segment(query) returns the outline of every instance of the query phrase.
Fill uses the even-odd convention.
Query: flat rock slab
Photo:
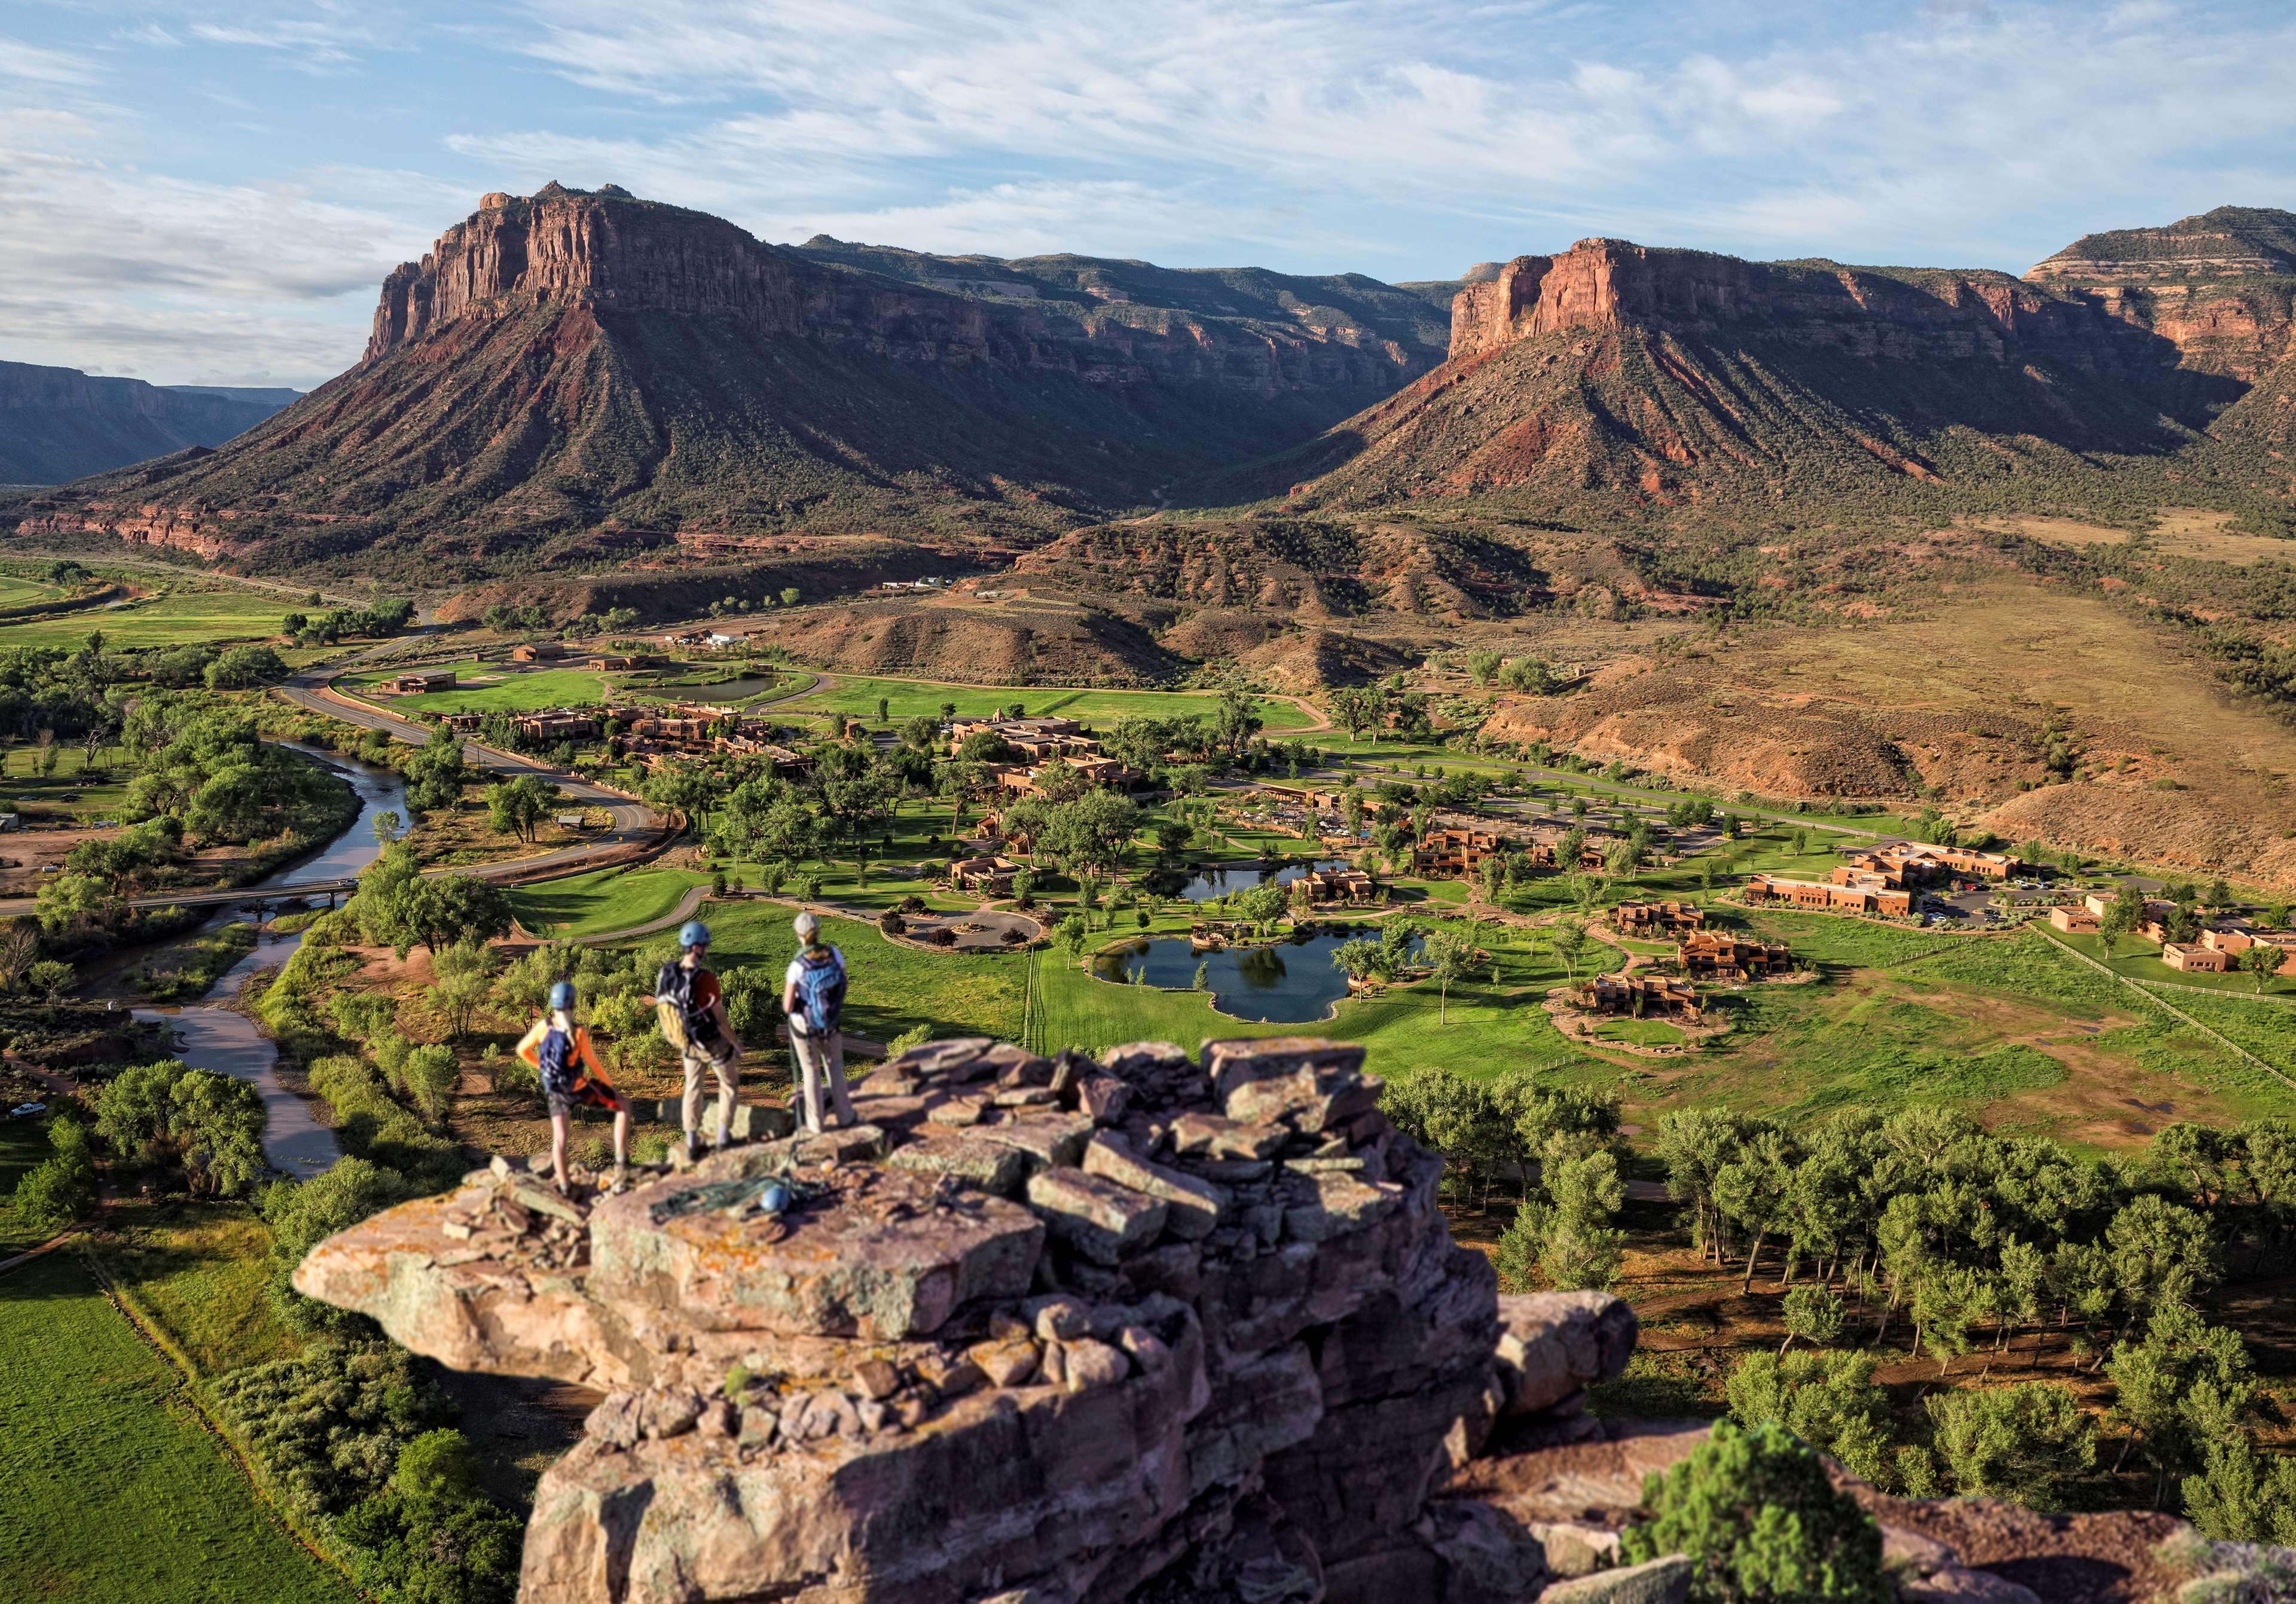
[[[967,1133],[928,1131],[896,1149],[887,1160],[889,1167],[930,1176],[947,1175],[964,1184],[999,1197],[1017,1197],[1029,1172],[1027,1156],[1016,1147]]]
[[[1027,1186],[1028,1203],[1044,1221],[1052,1236],[1095,1263],[1113,1266],[1129,1251],[1152,1245],[1165,1227],[1168,1205],[1103,1177],[1072,1170],[1048,1170],[1031,1178]]]
[[[1104,1134],[1094,1138],[1084,1153],[1082,1167],[1086,1174],[1104,1177],[1131,1190],[1162,1201],[1168,1206],[1166,1225],[1174,1236],[1189,1240],[1200,1238],[1216,1228],[1231,1197],[1226,1189],[1211,1182],[1188,1176],[1142,1158],[1122,1139]]]
[[[1013,1147],[1023,1154],[1032,1172],[1078,1166],[1096,1127],[1091,1116],[1036,1109],[995,1110],[988,1122],[973,1128],[971,1134]]]
[[[959,1306],[979,1297],[1017,1297],[1027,1293],[1043,1241],[1043,1226],[1029,1210],[999,1197],[950,1188],[931,1176],[898,1170],[836,1166],[797,1172],[800,1186],[818,1191],[777,1219],[751,1212],[730,1219],[710,1189],[741,1184],[712,1180],[700,1172],[608,1200],[593,1213],[590,1287],[594,1296],[672,1310],[697,1328],[900,1340],[932,1332]]]
[[[1677,1555],[1666,1557],[1633,1567],[1602,1572],[1556,1584],[1538,1595],[1541,1604],[1680,1604],[1686,1599],[1697,1567],[1688,1557]]]
[[[317,1245],[294,1271],[294,1286],[305,1296],[370,1316],[401,1345],[452,1368],[494,1374],[550,1378],[600,1388],[622,1387],[643,1379],[644,1356],[634,1352],[614,1315],[586,1296],[583,1273],[547,1271],[522,1262],[515,1247],[487,1254],[445,1233],[446,1219],[468,1194],[450,1194],[414,1200],[380,1213]]]

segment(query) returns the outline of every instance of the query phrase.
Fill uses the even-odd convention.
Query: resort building
[[[1334,868],[1314,868],[1293,884],[1294,895],[1313,903],[1337,901],[1358,902],[1376,900],[1381,891],[1374,877],[1359,868],[1345,865]]]
[[[401,674],[393,679],[390,683],[391,691],[401,694],[420,694],[453,689],[456,683],[456,674],[453,669],[422,670]]]
[[[1023,866],[1001,856],[983,855],[951,861],[946,878],[951,889],[996,896],[1011,894],[1014,876]]]
[[[1792,968],[1792,957],[1787,945],[1738,937],[1721,931],[1700,929],[1686,933],[1680,942],[1678,956],[1685,974],[1693,979],[1736,983],[1786,973]]]
[[[1576,998],[1581,1007],[1592,1012],[1658,1018],[1696,1025],[1702,1017],[1694,990],[1686,981],[1669,976],[1637,973],[1597,975],[1579,988]]]
[[[2025,872],[2029,866],[2016,857],[1952,846],[1895,843],[1875,848],[1847,851],[1844,864],[1833,870],[1834,884],[1849,884],[1843,875],[1872,875],[1894,890],[1941,883],[1956,876],[2005,881]]]
[[[2161,959],[2169,969],[2194,973],[2228,973],[2235,965],[2236,959],[2227,951],[2194,943],[2164,942]]]
[[[1878,876],[1866,876],[1852,884],[1832,884],[1784,878],[1766,874],[1751,876],[1744,888],[1745,900],[1751,903],[1779,902],[1812,909],[1906,917],[1912,913],[1912,895],[1908,891],[1889,887]]]
[[[1701,929],[1705,924],[1705,912],[1694,905],[1683,901],[1633,901],[1622,903],[1612,912],[1612,921],[1622,933],[1634,935],[1667,935]]]
[[[2097,934],[2101,929],[2101,919],[2099,915],[2084,907],[2073,908],[2060,906],[2051,909],[2049,918],[2051,926],[2060,932],[2070,934]]]

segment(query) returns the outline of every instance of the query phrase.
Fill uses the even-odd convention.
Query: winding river
[[[265,1153],[272,1166],[291,1176],[307,1178],[330,1168],[341,1155],[332,1130],[317,1121],[308,1103],[286,1089],[278,1077],[276,1048],[247,1016],[217,1001],[176,1007],[136,1008],[136,1018],[170,1024],[184,1063],[251,1082],[258,1088],[266,1111]],[[353,786],[362,805],[357,818],[316,853],[250,889],[274,890],[336,881],[356,874],[380,854],[373,821],[385,810],[406,817],[403,782],[395,772],[318,748],[291,744],[294,750],[343,776]],[[220,977],[209,996],[234,997],[248,975],[284,963],[302,939],[296,935],[259,935],[257,947]],[[218,923],[242,917],[226,913]]]

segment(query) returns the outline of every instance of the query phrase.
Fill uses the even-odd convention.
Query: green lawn
[[[954,703],[960,717],[985,716],[1017,701],[1029,716],[1056,716],[1090,721],[1111,721],[1131,716],[1166,718],[1215,712],[1219,699],[1213,692],[1160,692],[959,685],[906,679],[840,675],[809,695],[775,705],[775,712],[840,714],[874,721],[878,698],[886,697],[894,723],[920,714],[939,717],[944,703]],[[1291,701],[1253,696],[1268,734],[1306,729],[1313,721]]]
[[[294,608],[282,597],[250,590],[174,585],[150,597],[121,605],[0,625],[0,647],[31,646],[78,647],[91,631],[102,631],[107,646],[131,649],[277,636],[282,618]]]
[[[145,1319],[164,1332],[199,1375],[209,1376],[292,1356],[302,1349],[301,1340],[280,1321],[267,1295],[272,1231],[252,1207],[243,1203],[196,1203],[165,1200],[149,1205],[123,1201],[106,1208],[110,1233],[100,1247],[103,1266]]]
[[[462,712],[521,712],[543,708],[595,706],[607,696],[607,679],[598,673],[575,669],[506,670],[496,665],[455,664],[458,676],[471,674],[499,676],[498,684],[375,699],[393,712],[443,714]]]
[[[2225,992],[2245,998],[2283,993],[2286,982],[2269,978],[2260,994],[2256,977],[2243,971],[2217,974],[2174,970],[2162,961],[2160,946],[2133,934],[2107,940],[2100,935],[2052,932],[2057,941],[2105,964],[2115,972],[2139,982]],[[2181,1007],[2185,999],[2179,997],[2172,999]]]
[[[930,1024],[938,1038],[978,1033],[1016,1041],[1021,1035],[1027,959],[1022,954],[954,955],[917,950],[887,942],[872,925],[834,917],[824,922],[827,938],[845,952],[850,977],[846,1018],[856,1033],[882,1041],[921,1024]],[[786,904],[716,904],[708,913],[713,934],[712,963],[722,970],[761,964],[777,976],[794,955],[796,944]]]
[[[60,1251],[0,1279],[0,1569],[14,1599],[134,1600],[138,1604],[241,1604],[242,1600],[349,1601],[358,1597],[347,1583],[299,1549],[184,1400],[179,1378],[100,1293],[84,1264],[71,1253]]]
[[[508,894],[512,910],[523,927],[536,935],[558,938],[596,934],[631,927],[669,914],[693,884],[706,884],[709,876],[687,870],[667,868],[642,868],[626,871],[614,868],[511,890]]]
[[[63,593],[54,586],[12,575],[0,574],[0,608],[12,608],[50,602],[60,598]]]
[[[1644,1046],[1673,1045],[1685,1040],[1684,1031],[1662,1020],[1650,1019],[1618,1018],[1609,1021],[1598,1027],[1595,1033],[1599,1039]]]

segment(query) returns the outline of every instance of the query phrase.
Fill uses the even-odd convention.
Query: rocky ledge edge
[[[500,1159],[451,1194],[403,1204],[318,1245],[295,1274],[301,1292],[373,1317],[394,1340],[455,1369],[563,1379],[604,1391],[578,1444],[541,1478],[524,1547],[521,1600],[660,1604],[768,1598],[813,1604],[1097,1604],[1111,1600],[1486,1604],[1680,1600],[1690,1583],[1686,1560],[1620,1567],[1619,1542],[1644,1483],[1703,1440],[1701,1422],[1600,1422],[1586,1412],[1587,1388],[1623,1371],[1638,1336],[1631,1308],[1601,1292],[1500,1297],[1488,1260],[1453,1243],[1435,1200],[1440,1161],[1388,1123],[1359,1047],[1306,1037],[1206,1041],[1197,1060],[1162,1042],[1046,1057],[980,1038],[930,1044],[898,1056],[855,1086],[856,1126],[735,1147],[612,1197],[580,1183],[563,1199]],[[1852,1486],[1877,1512],[1906,1599],[2006,1600],[2086,1597],[2016,1580],[2004,1555],[2095,1565],[2178,1535],[2161,1517],[1968,1518],[1969,1505],[1906,1505]]]

